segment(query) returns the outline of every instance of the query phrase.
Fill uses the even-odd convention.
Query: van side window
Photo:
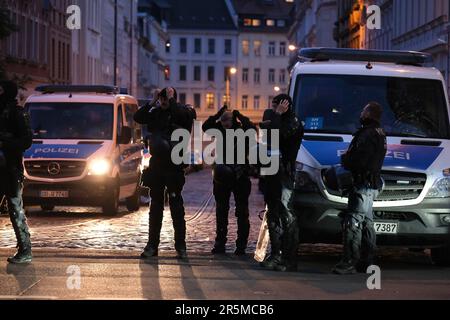
[[[133,116],[137,111],[138,110],[138,106],[134,104],[126,104],[125,107],[125,113],[127,124],[132,130],[133,134],[133,143],[137,143],[141,138],[142,132],[141,125],[138,124],[134,121]]]
[[[122,133],[123,121],[123,109],[122,105],[119,105],[118,111],[117,122],[117,137],[120,137]]]

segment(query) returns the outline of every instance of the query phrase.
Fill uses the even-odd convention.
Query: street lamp
[[[275,92],[280,92],[280,90],[281,90],[279,86],[275,86],[274,89]]]
[[[229,68],[226,74],[226,87],[225,102],[224,100],[226,106],[230,107],[231,100],[230,93],[230,81],[231,75],[235,75],[237,73],[237,69],[234,67],[230,67],[232,68]]]

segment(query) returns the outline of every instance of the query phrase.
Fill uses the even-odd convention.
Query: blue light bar
[[[396,51],[374,50],[365,50],[342,48],[304,48],[299,51],[299,57],[310,59],[313,61],[326,61],[331,60],[354,61],[379,62],[383,62],[401,64],[421,66],[426,63],[432,62],[432,56],[427,53],[411,51]]]
[[[40,92],[44,94],[57,93],[94,93],[113,94],[117,94],[120,92],[119,88],[114,86],[100,85],[42,85],[35,88],[35,91]]]

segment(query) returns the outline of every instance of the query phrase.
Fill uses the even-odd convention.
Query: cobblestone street
[[[57,207],[54,212],[43,212],[38,208],[28,208],[28,219],[31,230],[34,247],[57,248],[117,249],[126,250],[141,250],[146,244],[148,237],[148,206],[144,204],[138,212],[131,213],[127,212],[125,207],[121,207],[121,213],[115,217],[103,217],[97,208],[73,208]],[[184,196],[186,211],[188,249],[193,251],[208,252],[213,244],[215,233],[215,202],[212,193],[212,181],[210,169],[206,169],[187,176],[187,180],[184,190]],[[261,222],[257,214],[263,209],[263,201],[262,196],[257,190],[257,180],[253,184],[253,190],[250,203],[250,209],[251,231],[249,245],[249,250],[254,250]],[[168,206],[166,206],[160,248],[164,250],[173,249],[173,232],[172,223]],[[15,240],[13,231],[7,216],[1,216],[0,221],[0,247],[15,247]],[[229,250],[234,250],[234,243],[236,236],[236,222],[232,204],[230,212],[229,239],[228,244]]]

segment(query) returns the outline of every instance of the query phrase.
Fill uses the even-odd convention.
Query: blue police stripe
[[[94,153],[101,148],[101,145],[75,145],[43,144],[33,144],[32,147],[25,152],[24,157],[27,159],[35,159],[39,158],[44,159],[50,159],[54,158],[61,159],[86,159]]]
[[[393,145],[388,145],[388,149],[384,163],[384,166],[395,167],[419,170],[427,170],[431,165],[443,151],[443,147],[419,146]],[[348,149],[350,143],[341,142],[309,141],[304,141],[303,145],[310,154],[323,166],[329,166],[341,163],[340,162],[340,155]]]

